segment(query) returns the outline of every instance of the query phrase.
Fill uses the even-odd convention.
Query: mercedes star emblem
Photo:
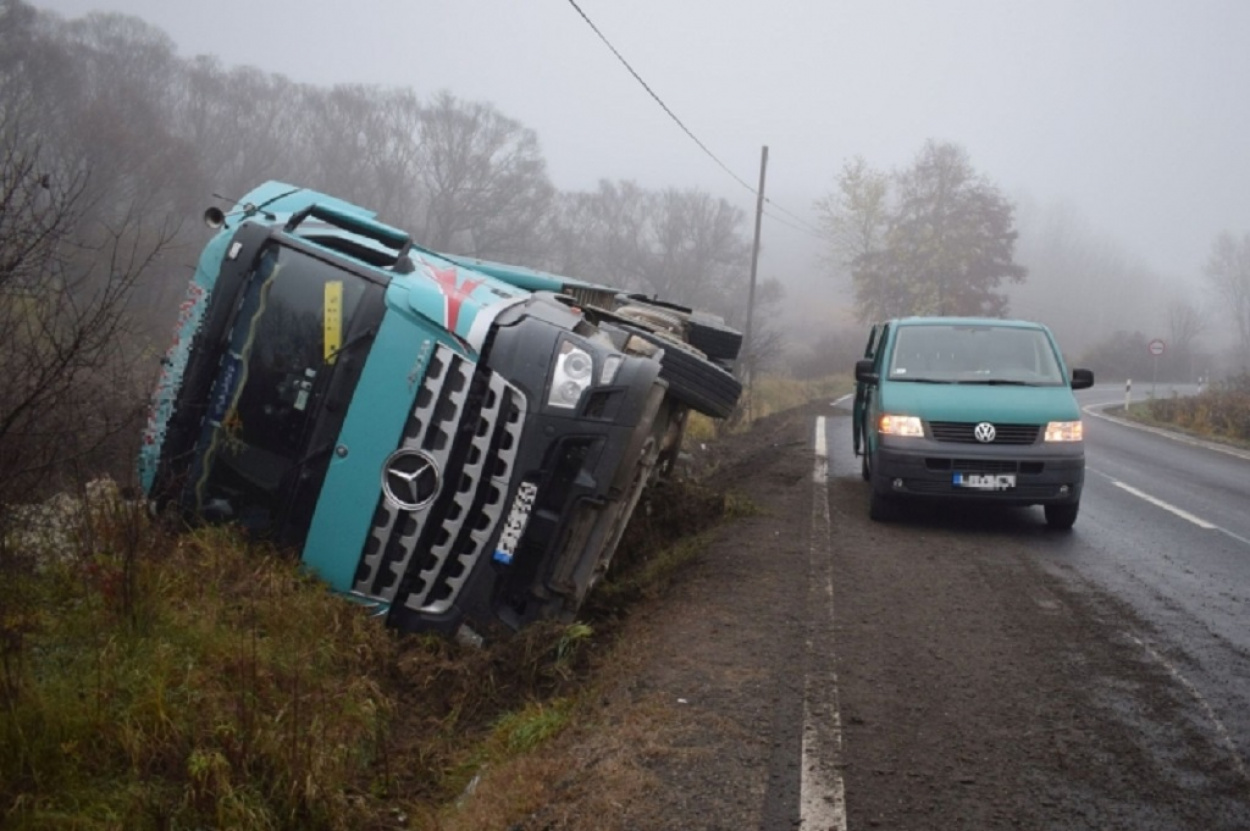
[[[439,492],[440,476],[437,465],[433,458],[421,451],[412,449],[399,449],[388,457],[383,468],[382,485],[385,496],[395,506],[404,511],[417,511],[427,506]]]
[[[996,434],[996,429],[993,424],[987,422],[983,422],[976,425],[974,432],[974,436],[978,442],[985,443],[989,443],[994,441]]]

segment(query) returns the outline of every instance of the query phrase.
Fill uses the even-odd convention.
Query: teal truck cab
[[[1093,385],[1093,373],[1080,368],[1069,373],[1051,332],[1043,325],[1026,321],[972,318],[910,317],[873,326],[863,360],[857,361],[853,429],[854,451],[861,456],[863,478],[871,484],[870,516],[878,521],[891,518],[902,500],[925,498],[1043,506],[1048,526],[1069,529],[1077,517],[1084,476],[1083,424],[1073,391]]]
[[[605,311],[603,320],[557,289],[561,278],[546,274],[547,287],[525,287],[414,245],[408,234],[378,221],[372,212],[324,194],[272,181],[250,192],[229,212],[211,208],[204,217],[217,231],[201,253],[156,389],[139,459],[140,483],[157,506],[171,506],[194,522],[230,522],[300,553],[304,565],[336,590],[376,609],[393,626],[410,631],[435,631],[472,640],[545,618],[570,619],[605,570],[641,493],[675,455],[690,406],[724,415],[741,390],[729,372],[680,338],[690,322],[669,333]],[[690,383],[674,380],[674,366],[696,375]],[[698,406],[709,395],[716,407]]]

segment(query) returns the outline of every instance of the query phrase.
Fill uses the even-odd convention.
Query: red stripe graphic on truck
[[[459,312],[464,301],[472,294],[474,290],[486,281],[480,279],[459,281],[456,267],[440,269],[426,263],[427,269],[437,284],[445,299],[445,327],[454,332],[457,328]]]

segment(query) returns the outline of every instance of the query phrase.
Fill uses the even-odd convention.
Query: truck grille
[[[392,504],[384,494],[379,498],[370,534],[357,569],[354,591],[369,598],[400,604],[416,612],[439,614],[448,610],[500,524],[519,446],[526,405],[523,393],[501,377],[439,344],[431,360],[415,406],[406,423],[400,449],[420,450],[435,462],[441,475],[441,488],[427,507],[410,513]]]
[[[938,442],[981,444],[975,437],[974,432],[978,422],[952,422],[932,421],[929,425],[933,438]],[[1019,424],[1002,424],[994,423],[996,434],[994,440],[987,444],[1010,445],[1030,445],[1036,442],[1040,429],[1039,425]]]

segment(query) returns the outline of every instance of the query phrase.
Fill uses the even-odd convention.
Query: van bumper
[[[987,501],[1006,505],[1073,504],[1079,502],[1084,480],[1084,442],[995,447],[950,444],[921,439],[879,437],[880,441],[873,463],[872,485],[877,494],[902,497]],[[1002,477],[993,488],[976,488],[956,483],[973,475]],[[1009,487],[1007,476],[1015,480]]]

